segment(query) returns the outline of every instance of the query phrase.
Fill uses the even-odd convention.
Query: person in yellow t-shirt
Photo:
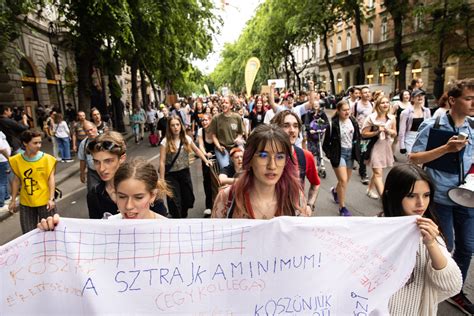
[[[23,234],[35,229],[39,220],[55,214],[55,202],[54,198],[55,188],[55,181],[54,174],[56,163],[56,159],[50,155],[40,151],[42,142],[40,131],[28,130],[21,134],[20,139],[26,150],[17,154],[9,158],[9,162],[12,170],[15,176],[12,182],[12,201],[9,206],[9,211],[13,213],[18,211],[15,201],[19,192],[20,198],[19,210],[20,212],[20,222]]]

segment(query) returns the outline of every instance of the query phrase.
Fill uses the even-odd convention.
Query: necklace
[[[261,219],[266,220],[275,217],[275,212],[271,212],[274,214],[271,216],[267,214],[266,214],[259,209],[261,209],[258,204],[254,201],[254,208],[250,202],[249,194],[247,191],[245,194],[245,206],[248,212],[251,217],[256,219],[257,218],[254,211],[256,211],[261,215]],[[265,204],[265,209],[274,209],[274,206],[273,208],[269,207],[269,204]],[[273,202],[272,200],[272,204],[275,204],[274,200]]]

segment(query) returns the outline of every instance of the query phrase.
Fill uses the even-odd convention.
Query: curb
[[[79,163],[77,162],[73,164],[68,168],[64,171],[66,175],[56,182],[56,187],[63,183],[67,180],[71,178],[80,172],[79,167]],[[0,222],[1,222],[13,215],[13,214],[8,211],[0,213]],[[126,142],[133,138],[133,133],[131,134],[127,133],[126,135],[121,134],[124,136]],[[67,169],[72,169],[72,171],[71,171],[67,173],[67,172]],[[71,168],[75,166],[77,166],[77,168]]]

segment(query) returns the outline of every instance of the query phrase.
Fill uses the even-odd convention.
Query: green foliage
[[[9,44],[20,36],[21,32],[21,27],[23,23],[21,16],[25,15],[33,9],[37,5],[39,1],[31,0],[0,0],[0,29],[2,30],[0,33],[0,67],[10,67],[11,62],[9,61],[9,57],[6,53],[6,49]]]

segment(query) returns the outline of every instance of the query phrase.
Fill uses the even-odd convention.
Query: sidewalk
[[[74,162],[70,163],[57,162],[55,175],[56,185],[60,190],[60,185],[68,179],[74,176],[80,172],[79,168],[80,163],[76,156],[73,156]],[[41,150],[44,152],[52,155],[52,143],[45,138],[43,141]],[[123,134],[125,141],[127,142],[133,137],[133,133],[131,131],[130,126],[126,125],[126,133]],[[0,211],[0,222],[6,219],[12,215],[8,210],[6,211]]]

